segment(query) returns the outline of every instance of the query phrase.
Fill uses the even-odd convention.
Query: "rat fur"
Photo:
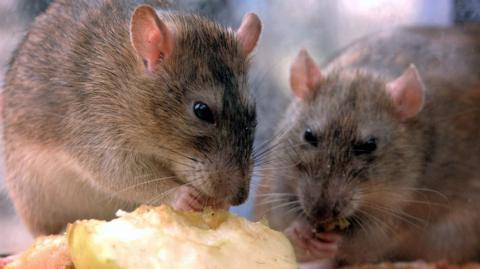
[[[454,263],[480,259],[480,167],[480,27],[473,26],[460,28],[403,28],[370,36],[358,41],[335,56],[321,71],[304,50],[299,56],[300,66],[293,65],[291,79],[295,99],[286,112],[264,161],[262,179],[256,201],[256,214],[258,218],[265,216],[274,228],[285,232],[294,244],[300,261],[308,261],[332,258],[339,264],[356,264],[394,260],[408,260],[423,259],[429,261],[444,259]],[[346,231],[322,232],[322,222],[346,217],[351,225]]]
[[[171,203],[181,209],[199,210],[204,206],[225,206],[242,203],[247,198],[252,167],[251,154],[256,121],[254,103],[249,94],[247,79],[249,56],[260,35],[260,22],[254,14],[248,14],[237,32],[223,27],[197,15],[177,11],[165,1],[93,0],[89,1],[59,0],[51,4],[47,10],[35,20],[28,34],[16,52],[6,76],[3,95],[4,108],[3,113],[6,162],[6,182],[17,211],[34,235],[58,233],[69,222],[86,218],[111,219],[117,209],[130,210],[144,203],[150,204]],[[198,100],[208,105],[213,118],[212,123],[201,120],[192,109]]]

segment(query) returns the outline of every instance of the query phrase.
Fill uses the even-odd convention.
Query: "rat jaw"
[[[212,156],[207,160],[199,158],[188,161],[184,159],[180,162],[172,163],[171,170],[181,183],[196,190],[198,194],[195,196],[203,197],[203,202],[212,201],[216,201],[215,204],[226,204],[226,206],[242,204],[248,198],[251,172],[252,168],[239,166],[235,163],[229,162]],[[245,170],[248,172],[243,172]]]

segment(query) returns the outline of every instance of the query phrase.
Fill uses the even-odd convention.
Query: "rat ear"
[[[424,104],[425,94],[424,86],[416,68],[412,63],[403,73],[401,76],[390,82],[386,86],[387,93],[388,93],[402,120],[406,120],[417,115],[422,109]]]
[[[145,62],[148,70],[153,73],[159,60],[167,58],[171,55],[174,45],[173,34],[157,15],[153,7],[146,5],[139,5],[134,11],[131,19],[130,30],[130,38],[133,46],[137,52]]]
[[[258,16],[254,13],[247,13],[243,18],[240,26],[236,33],[236,37],[242,48],[245,55],[249,55],[255,47],[258,41],[262,26],[261,27],[261,22]]]
[[[322,79],[321,71],[319,67],[310,56],[306,50],[302,49],[297,56],[294,61],[290,69],[290,84],[294,95],[301,99],[303,99],[309,95],[310,93],[314,91],[317,85]]]

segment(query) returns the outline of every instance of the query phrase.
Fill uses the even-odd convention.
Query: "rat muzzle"
[[[231,205],[235,205],[233,206],[239,205],[243,203],[247,200],[249,192],[249,186],[247,185],[239,188],[237,192],[234,194],[230,200]]]

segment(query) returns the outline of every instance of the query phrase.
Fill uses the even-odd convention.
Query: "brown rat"
[[[279,127],[264,163],[262,179],[256,203],[256,213],[258,217],[266,216],[273,227],[286,233],[294,243],[300,262],[333,258],[339,263],[355,264],[387,260],[405,260],[422,259],[431,261],[446,259],[452,262],[463,262],[480,258],[480,127],[480,27],[466,28],[405,28],[368,37],[350,46],[328,63],[322,72],[305,50],[301,51],[291,68],[291,86],[295,97]],[[346,220],[350,225],[344,230],[329,224]]]
[[[18,213],[35,235],[57,233],[69,222],[85,218],[110,219],[118,208],[130,210],[143,203],[153,204],[170,203],[179,209],[198,210],[207,205],[220,207],[242,203],[247,198],[252,166],[251,155],[255,124],[255,107],[247,86],[248,59],[257,42],[262,27],[256,14],[246,14],[237,32],[225,28],[197,15],[173,10],[165,1],[94,0],[90,1],[58,0],[51,4],[47,11],[37,18],[13,59],[5,81],[3,117],[7,175],[6,182]]]

